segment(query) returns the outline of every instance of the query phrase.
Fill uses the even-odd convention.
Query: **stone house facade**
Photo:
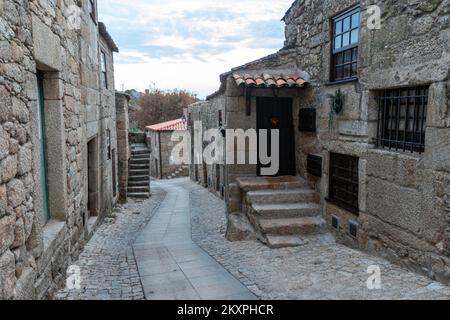
[[[92,0],[47,1],[3,0],[0,9],[0,299],[35,299],[50,298],[59,287],[65,284],[66,270],[77,257],[102,217],[109,213],[117,200],[117,148],[113,53],[119,51],[103,25],[98,21],[96,1]]]
[[[172,136],[175,131],[181,135],[187,132],[187,124],[186,119],[179,119],[170,121],[146,127],[147,145],[150,150],[150,176],[159,179],[170,179],[178,177],[189,176],[189,168],[185,165],[180,165],[173,162],[172,155],[173,148],[177,142],[172,141]]]
[[[284,17],[286,39],[284,47],[277,53],[234,69],[222,75],[220,90],[206,99],[206,108],[216,105],[223,112],[226,128],[258,129],[265,105],[272,111],[272,126],[286,119],[291,122],[280,148],[288,160],[281,160],[281,167],[287,175],[297,176],[310,189],[316,192],[321,217],[338,241],[352,247],[376,254],[445,283],[450,281],[450,15],[448,0],[428,1],[296,0]],[[260,175],[259,165],[225,165],[223,179],[230,220],[243,221],[233,213],[247,213],[246,201],[242,195],[251,180],[243,181],[242,177],[252,178]],[[371,5],[377,5],[381,13],[380,28],[371,28],[374,15]],[[279,180],[275,188],[298,183]],[[190,175],[195,179],[199,170],[193,170]],[[262,226],[250,221],[256,230]],[[335,112],[330,116],[332,101]]]
[[[196,137],[201,137],[206,130],[221,128],[226,128],[225,109],[225,104],[222,102],[220,96],[215,99],[197,102],[188,107],[188,129],[192,139],[196,139]],[[195,153],[194,143],[191,143],[191,158],[192,160],[190,166],[190,179],[197,182],[212,192],[223,198],[225,195],[226,180],[225,179],[225,165],[219,162],[211,164],[208,164],[204,161],[194,161],[199,158],[199,155]],[[201,129],[203,133],[200,133],[200,128],[194,126],[195,123],[202,123],[202,128]],[[207,142],[202,141],[203,150],[207,146]]]

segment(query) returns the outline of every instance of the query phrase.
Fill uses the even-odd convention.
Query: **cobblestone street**
[[[81,270],[81,290],[61,290],[56,298],[60,299],[81,300],[144,300],[144,294],[132,248],[133,242],[155,213],[155,210],[164,198],[166,193],[159,189],[154,189],[152,198],[143,202],[137,202],[131,201],[121,208],[121,212],[115,213],[115,217],[106,218],[104,222],[98,229],[80,256],[78,261],[72,264],[79,266]]]
[[[256,241],[232,242],[227,241],[224,236],[226,228],[225,206],[222,200],[187,179],[179,179],[170,181],[159,181],[156,185],[174,184],[187,190],[190,194],[190,202],[192,239],[260,299],[450,299],[450,288],[417,274],[410,272],[383,260],[335,243],[331,237],[327,235],[309,239],[309,243],[301,247],[274,250],[266,247]],[[153,188],[153,197],[146,202],[126,204],[114,220],[108,219],[98,230],[85,249],[76,265],[81,266],[82,290],[63,290],[58,294],[58,299],[145,299],[144,292],[133,252],[132,245],[143,229],[154,215],[159,204],[163,201],[165,194],[160,188]],[[373,264],[381,268],[382,290],[368,290],[366,285],[368,277],[367,268]]]

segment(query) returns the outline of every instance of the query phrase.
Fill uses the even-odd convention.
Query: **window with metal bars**
[[[428,99],[428,86],[421,86],[419,87],[412,87],[382,90],[377,92],[376,97],[378,104],[378,123],[377,146],[383,148],[387,148],[391,150],[423,153],[425,150],[425,137]]]
[[[359,158],[343,154],[331,153],[330,156],[330,174],[329,201],[354,213],[359,213]]]
[[[356,7],[351,9],[336,17],[332,20],[333,32],[333,37],[331,81],[341,81],[356,78],[357,74],[358,58],[359,31],[360,29],[360,8]]]

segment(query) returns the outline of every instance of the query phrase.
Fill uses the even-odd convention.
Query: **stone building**
[[[81,250],[102,217],[110,212],[117,199],[117,149],[113,54],[118,50],[103,24],[97,20],[97,6],[94,0],[39,1],[17,0],[3,0],[0,7],[0,299],[38,299],[51,297],[57,288],[65,284],[66,272],[72,261],[76,260]]]
[[[178,177],[189,176],[189,168],[185,165],[181,165],[174,163],[172,156],[173,147],[177,143],[172,141],[172,136],[174,132],[178,132],[181,135],[187,131],[187,124],[186,119],[183,118],[174,120],[146,127],[147,145],[150,150],[150,176],[159,179],[170,179]]]
[[[430,1],[296,0],[283,19],[286,24],[286,39],[284,47],[275,54],[233,69],[221,76],[221,88],[204,103],[203,110],[214,107],[221,111],[227,129],[280,129],[280,177],[261,177],[263,163],[248,165],[225,165],[223,179],[229,216],[228,238],[233,239],[255,237],[274,247],[301,244],[304,235],[331,230],[339,241],[347,245],[381,256],[446,283],[450,282],[450,109],[450,2],[446,0]],[[381,12],[380,27],[376,22],[376,11],[369,5],[377,5]],[[190,173],[196,179],[199,170]]]
[[[203,135],[206,130],[213,129],[221,129],[225,128],[225,104],[219,99],[216,100],[202,101],[192,104],[188,109],[188,128],[192,139]],[[194,142],[191,145],[191,153],[190,176],[191,180],[195,181],[207,188],[212,192],[224,198],[225,194],[225,167],[223,163],[218,162],[211,164],[207,164],[202,158],[202,161],[194,161],[200,158],[198,154],[195,154]],[[202,133],[200,132],[200,128],[193,126],[196,122],[202,124]],[[203,141],[202,144],[203,149],[207,147],[208,142]]]

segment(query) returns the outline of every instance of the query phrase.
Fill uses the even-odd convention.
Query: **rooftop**
[[[170,121],[153,125],[149,126],[146,127],[147,130],[152,131],[158,132],[169,131],[182,131],[187,130],[187,121],[181,118],[179,119]]]

